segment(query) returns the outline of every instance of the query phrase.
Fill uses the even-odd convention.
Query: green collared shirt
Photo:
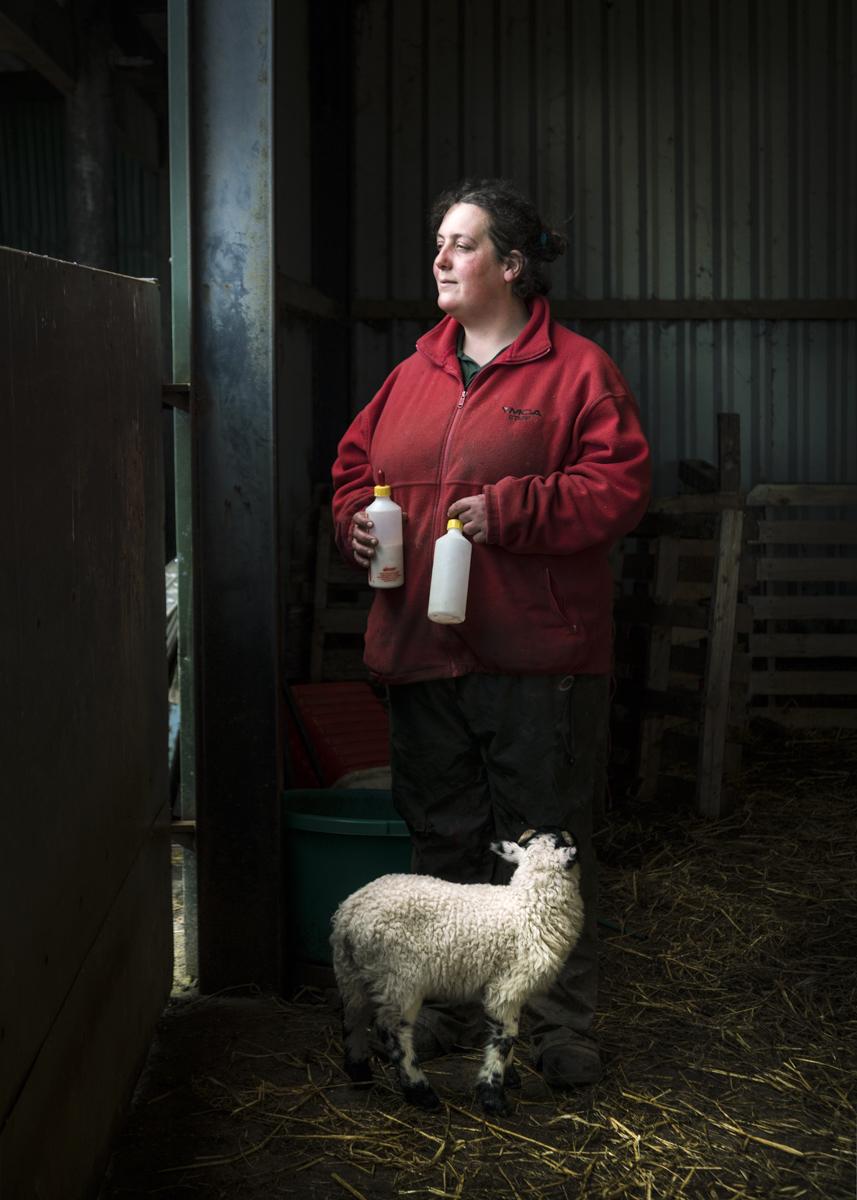
[[[464,383],[465,389],[469,387],[474,377],[486,364],[479,364],[463,352],[464,329],[459,332],[457,344],[457,356],[461,366],[462,378]],[[489,361],[493,361],[507,346],[503,346]]]

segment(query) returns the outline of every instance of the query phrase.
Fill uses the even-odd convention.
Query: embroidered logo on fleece
[[[536,418],[542,418],[541,410],[535,409],[518,408],[502,405],[503,410],[506,414],[509,421],[527,421]]]

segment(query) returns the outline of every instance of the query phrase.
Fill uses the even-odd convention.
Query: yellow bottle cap
[[[374,486],[374,496],[383,498],[390,497],[391,493],[391,485],[381,485],[379,484]]]
[[[459,530],[463,528],[463,522],[459,520],[455,519],[450,519],[447,523],[447,530],[455,529],[459,529]]]

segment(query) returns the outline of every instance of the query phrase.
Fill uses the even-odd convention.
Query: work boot
[[[414,1050],[418,1060],[422,1063],[451,1053],[456,1040],[454,1031],[446,1023],[436,1019],[434,1015],[422,1010],[415,1021],[413,1035]]]
[[[575,1033],[569,1030],[546,1035],[534,1049],[535,1065],[551,1088],[566,1089],[599,1082],[604,1075],[597,1043],[592,1039]]]
[[[459,1040],[465,1036],[466,1024],[458,1019],[456,1015],[448,1010],[431,1007],[422,1008],[414,1024],[413,1035],[413,1045],[417,1059],[421,1062],[426,1062],[464,1048]],[[370,1038],[370,1045],[374,1053],[383,1060],[388,1060],[389,1056],[386,1048],[374,1028]]]
[[[417,1057],[420,1061],[426,1061],[458,1051],[467,1050],[485,1043],[485,1022],[482,1013],[467,1007],[452,1010],[430,1004],[421,1009],[414,1026],[414,1046]]]

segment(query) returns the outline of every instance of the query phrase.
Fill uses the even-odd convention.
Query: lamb
[[[343,1004],[344,1068],[354,1084],[371,1082],[369,1031],[373,1013],[383,1047],[396,1068],[405,1101],[428,1111],[441,1105],[416,1057],[413,1041],[413,1026],[424,999],[456,1003],[481,999],[490,1031],[476,1085],[476,1096],[485,1112],[500,1115],[510,1111],[504,1087],[520,1084],[511,1059],[522,1007],[531,997],[551,986],[582,932],[583,916],[577,846],[572,835],[551,826],[524,832],[518,842],[493,842],[490,849],[517,868],[508,885],[456,884],[425,875],[390,874],[374,880],[345,899],[332,917],[333,964]]]

